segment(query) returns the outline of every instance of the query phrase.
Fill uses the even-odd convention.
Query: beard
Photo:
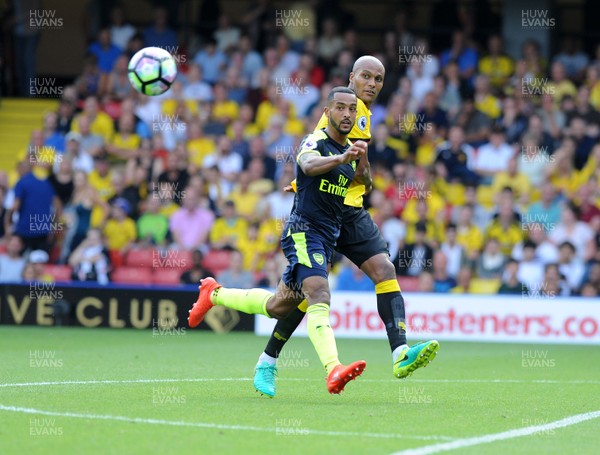
[[[348,127],[344,126],[343,126],[339,123],[335,122],[335,121],[331,115],[329,117],[329,122],[333,127],[333,128],[341,134],[346,135],[352,130],[352,125],[351,123]],[[346,130],[342,128],[347,128],[347,130]]]

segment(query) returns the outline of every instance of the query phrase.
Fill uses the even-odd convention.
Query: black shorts
[[[358,208],[345,205],[341,230],[335,250],[344,255],[352,262],[359,267],[367,260],[378,254],[385,253],[389,255],[387,243],[382,236],[378,228],[367,211],[363,208]]]
[[[307,278],[313,276],[328,277],[328,265],[331,261],[333,256],[334,248],[333,242],[324,236],[315,229],[308,229],[304,231],[293,232],[289,229],[290,223],[288,223],[285,228],[281,241],[282,250],[285,256],[288,261],[288,265],[281,278],[288,288],[295,290],[301,289],[303,281]]]

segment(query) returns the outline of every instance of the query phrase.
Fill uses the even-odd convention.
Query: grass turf
[[[405,449],[547,423],[580,413],[600,410],[600,352],[599,347],[448,343],[442,341],[439,355],[429,367],[402,381],[392,378],[389,349],[386,340],[337,340],[342,363],[365,358],[368,368],[358,380],[350,383],[341,396],[329,396],[324,385],[324,372],[308,339],[298,338],[289,341],[281,364],[275,399],[258,396],[251,383],[254,366],[266,340],[251,334],[232,333],[224,335],[189,331],[156,335],[149,331],[104,329],[0,327],[0,406],[57,412],[51,415],[0,410],[0,454],[98,453],[249,454],[386,454]],[[565,428],[448,452],[466,454],[598,453],[600,418]],[[173,378],[173,382],[132,382],[14,386],[6,384],[55,381],[156,380]],[[87,419],[63,414],[88,414]],[[162,420],[154,423],[133,418]]]

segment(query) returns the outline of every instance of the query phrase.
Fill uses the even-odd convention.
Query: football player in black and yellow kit
[[[405,378],[418,368],[427,365],[435,356],[440,344],[436,340],[420,343],[411,347],[407,346],[404,302],[396,277],[395,268],[390,260],[387,245],[380,232],[367,211],[363,208],[363,195],[370,189],[371,181],[368,159],[365,155],[360,161],[356,171],[357,178],[351,183],[345,199],[341,232],[335,249],[343,254],[368,275],[375,284],[378,312],[385,325],[392,354],[394,377]],[[371,137],[370,130],[370,107],[382,88],[385,75],[385,67],[377,58],[370,56],[363,56],[357,59],[349,76],[349,87],[358,95],[356,122],[348,136],[351,141],[369,141]],[[278,321],[264,351],[259,358],[255,371],[254,386],[259,392],[272,397],[275,393],[276,360],[284,345],[303,319],[308,304],[304,300],[297,309],[284,319]],[[316,132],[328,125],[328,117],[323,115],[318,123]]]
[[[368,145],[363,141],[349,142],[348,135],[356,121],[357,98],[353,91],[345,87],[336,87],[329,94],[324,112],[328,119],[328,126],[309,135],[303,140],[297,158],[297,191],[294,208],[282,234],[282,249],[289,263],[275,294],[263,289],[235,289],[223,288],[212,278],[202,279],[198,300],[190,310],[189,325],[194,328],[202,321],[206,313],[215,305],[221,305],[251,314],[262,314],[268,317],[283,318],[296,308],[305,295],[307,302],[307,324],[309,336],[327,372],[327,388],[330,393],[339,394],[348,382],[361,374],[366,366],[366,362],[358,361],[346,366],[340,363],[334,336],[329,320],[330,292],[327,277],[329,263],[332,259],[336,241],[340,234],[346,198],[352,181],[366,183],[363,176],[355,176],[358,160],[366,155]]]

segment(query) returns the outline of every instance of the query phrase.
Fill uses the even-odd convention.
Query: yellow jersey
[[[109,250],[122,250],[129,244],[133,242],[137,239],[137,228],[135,223],[132,219],[128,217],[121,221],[114,219],[109,219],[106,223],[103,232],[106,238],[107,246]]]

